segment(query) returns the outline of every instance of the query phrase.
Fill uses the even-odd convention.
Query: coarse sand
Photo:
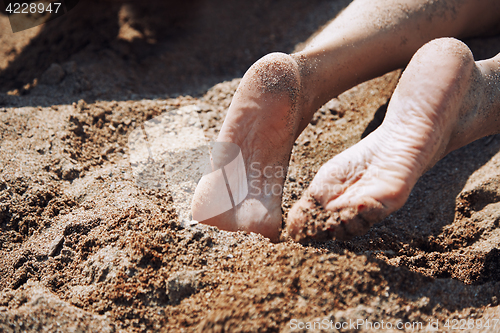
[[[398,331],[398,322],[428,331],[437,323],[440,332],[454,331],[453,326],[469,332],[498,332],[500,328],[500,136],[490,136],[449,154],[419,180],[405,206],[375,226],[364,236],[348,241],[312,241],[302,244],[286,241],[275,244],[256,234],[226,232],[200,224],[184,227],[179,223],[169,189],[146,189],[137,186],[129,161],[128,135],[148,120],[165,112],[195,105],[205,136],[214,140],[243,72],[258,58],[272,51],[291,52],[347,5],[350,1],[300,0],[262,1],[148,1],[138,4],[115,1],[83,1],[67,15],[39,27],[12,34],[6,15],[0,15],[0,329],[4,332],[250,332],[304,331],[299,326],[318,323],[312,331],[374,332],[368,323],[385,323],[384,332]],[[282,204],[284,218],[322,164],[375,129],[383,119],[387,104],[401,74],[398,70],[355,87],[322,106],[294,146]],[[500,38],[467,40],[478,60],[500,52]],[[323,214],[311,214],[312,226]],[[360,326],[340,325],[359,320]]]

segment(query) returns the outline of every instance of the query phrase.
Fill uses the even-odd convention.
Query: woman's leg
[[[305,101],[308,110],[313,113],[331,98],[358,84],[396,69],[406,66],[417,50],[431,40],[442,37],[451,37],[462,38],[483,35],[493,31],[500,32],[500,2],[493,0],[448,0],[440,1],[418,0],[355,0],[307,45],[304,50],[293,56],[303,59],[305,73],[314,73],[303,80],[303,89],[306,96],[313,96]],[[312,114],[304,119],[301,127],[306,128]]]

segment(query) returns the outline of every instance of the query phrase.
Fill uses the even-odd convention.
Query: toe
[[[315,209],[317,205],[315,200],[310,196],[306,194],[297,202],[293,206],[289,212],[284,232],[284,237],[291,237],[295,241],[300,241],[307,237],[308,231],[308,223],[311,217],[311,212]]]
[[[359,198],[356,203],[351,202],[347,205],[337,206],[328,204],[326,209],[308,193],[291,208],[286,225],[285,235],[290,237],[295,241],[304,241],[311,238],[319,240],[335,239],[342,240],[348,240],[366,233],[372,225],[380,221],[387,216],[388,211],[386,207],[376,200],[368,197]]]

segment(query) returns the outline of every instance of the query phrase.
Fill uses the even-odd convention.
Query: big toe
[[[285,231],[285,235],[291,237],[294,241],[301,242],[313,238],[317,240],[327,240],[331,239],[346,240],[365,234],[370,228],[374,224],[380,221],[387,215],[387,211],[386,207],[375,199],[368,197],[359,197],[353,202],[338,205],[332,204],[328,204],[324,206],[310,194],[308,192],[293,206],[288,215]]]

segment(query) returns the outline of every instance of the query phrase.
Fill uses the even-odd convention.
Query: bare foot
[[[418,48],[426,42],[440,36],[473,36],[490,30],[498,21],[498,13],[492,10],[495,0],[467,0],[459,4],[451,0],[444,0],[445,4],[426,0],[413,1],[402,4],[401,0],[377,1],[355,0],[299,53],[291,56],[277,53],[266,56],[251,67],[242,80],[221,130],[218,140],[240,146],[245,166],[249,193],[241,203],[231,199],[231,181],[222,168],[213,171],[217,178],[206,176],[199,182],[192,204],[193,219],[231,231],[242,230],[258,232],[274,240],[278,239],[281,223],[281,194],[293,142],[309,122],[315,110],[330,99],[355,85],[405,65]],[[325,166],[314,184],[318,189],[310,188],[309,193],[319,201],[315,208],[323,209],[323,213],[336,212],[343,216],[332,218],[327,226],[321,225],[320,230],[337,230],[331,234],[337,236],[358,234],[362,228],[356,225],[370,225],[402,205],[418,177],[457,142],[451,136],[452,125],[440,124],[441,128],[435,130],[434,125],[453,113],[448,105],[461,106],[460,102],[449,96],[447,91],[432,91],[431,87],[442,86],[435,80],[425,89],[426,79],[418,77],[423,86],[417,98],[412,94],[414,105],[408,106],[410,99],[404,85],[399,89],[400,101],[393,100],[389,118],[380,129],[366,140]],[[292,213],[288,229],[292,235],[299,235],[307,219],[302,211],[312,205],[303,199]],[[460,99],[472,84],[454,84],[449,66],[440,67],[432,62],[428,65],[449,79],[444,85],[451,91],[459,91]],[[460,62],[462,74],[475,77],[473,64],[465,65]],[[340,176],[330,175],[336,166],[341,172]],[[433,116],[425,114],[431,109],[440,113]],[[407,70],[406,81],[410,81],[412,71]],[[323,185],[333,185],[335,189],[321,189]],[[391,21],[387,27],[383,27],[389,14]],[[332,226],[351,220],[341,228]],[[468,121],[454,121],[456,127]],[[413,124],[408,116],[415,117],[418,121]],[[381,177],[368,177],[373,171]],[[428,141],[436,145],[431,147],[424,146]],[[418,113],[412,106],[424,108]],[[434,131],[444,136],[437,139]],[[417,63],[413,71],[419,75]],[[406,83],[406,89],[411,89],[411,84]],[[432,107],[424,102],[437,104]]]
[[[193,219],[230,231],[244,230],[260,233],[274,241],[278,239],[282,222],[281,202],[283,185],[292,147],[299,130],[301,119],[299,110],[302,104],[300,96],[301,82],[299,66],[292,56],[275,52],[263,58],[254,64],[244,76],[234,97],[219,135],[217,141],[237,144],[241,149],[246,170],[248,195],[239,205],[219,215],[206,219],[204,217],[207,211],[217,210],[217,206],[222,206],[218,199],[220,192],[216,191],[214,184],[207,178],[202,178],[196,190],[192,205]]]
[[[287,232],[296,242],[307,238],[329,238],[346,239],[366,233],[370,226],[380,221],[388,215],[403,206],[419,177],[449,152],[484,136],[497,132],[500,128],[498,113],[498,90],[499,57],[476,64],[468,47],[458,40],[446,38],[429,42],[417,52],[404,72],[391,100],[386,118],[381,126],[362,141],[333,158],[321,168],[303,197],[297,202],[289,213]]]

